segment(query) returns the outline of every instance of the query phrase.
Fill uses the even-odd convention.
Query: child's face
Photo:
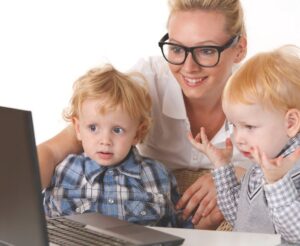
[[[132,145],[137,144],[138,140],[137,138],[138,120],[131,119],[126,111],[121,110],[119,107],[113,111],[109,111],[104,114],[100,114],[99,109],[101,106],[102,100],[88,100],[90,99],[84,101],[78,119],[74,119],[74,123],[78,139],[82,141],[84,152],[92,159],[96,161],[101,165],[106,166],[111,166],[120,163],[127,155]]]
[[[265,152],[268,158],[274,158],[286,144],[289,138],[286,129],[285,114],[277,110],[272,111],[262,107],[258,104],[248,105],[244,104],[223,102],[223,109],[229,122],[233,124],[233,141],[242,154],[248,158],[253,159],[250,152],[252,147],[258,147]]]

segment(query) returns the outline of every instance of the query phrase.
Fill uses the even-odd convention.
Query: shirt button
[[[114,171],[113,170],[109,170],[109,174],[113,175],[114,173]]]
[[[109,198],[108,201],[108,203],[113,204],[114,202],[115,201],[111,198]]]
[[[145,216],[146,214],[146,210],[145,212],[144,210],[140,212],[140,215]]]

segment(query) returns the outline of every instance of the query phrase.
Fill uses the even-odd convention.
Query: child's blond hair
[[[73,94],[70,100],[70,104],[68,108],[64,110],[63,115],[65,120],[70,121],[74,118],[78,118],[81,107],[83,102],[88,99],[100,99],[105,101],[104,106],[99,107],[99,113],[105,113],[114,110],[118,107],[127,112],[132,119],[138,119],[140,123],[138,133],[139,140],[141,143],[149,131],[151,120],[150,121],[151,99],[145,84],[140,83],[141,81],[145,81],[142,75],[138,73],[134,73],[126,74],[119,71],[109,64],[107,64],[101,67],[92,69],[75,81],[73,87]],[[134,80],[140,80],[138,82]]]
[[[269,52],[263,52],[256,55],[247,61],[229,80],[224,89],[223,96],[223,100],[233,103],[253,104],[258,103],[270,109],[276,109],[286,111],[289,109],[294,108],[300,109],[300,48],[293,45],[286,45]]]

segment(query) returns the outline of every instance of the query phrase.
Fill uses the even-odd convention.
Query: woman
[[[159,44],[164,57],[151,57],[138,63],[134,69],[142,72],[148,81],[153,103],[152,115],[153,119],[153,127],[147,139],[139,147],[142,154],[161,161],[170,169],[177,170],[187,169],[194,170],[212,169],[212,164],[190,144],[187,138],[187,134],[190,130],[194,136],[201,127],[205,127],[209,139],[215,144],[223,144],[227,135],[227,131],[225,117],[221,107],[221,96],[225,83],[232,72],[234,65],[238,63],[245,57],[247,43],[242,10],[240,0],[169,0],[170,12],[167,28],[169,33],[163,37]],[[185,192],[177,205],[177,209],[182,209],[183,218],[193,215],[193,222],[198,228],[211,229],[215,228],[219,225],[223,218],[216,205],[216,193],[212,178],[209,172],[200,176]],[[55,137],[39,145],[38,150],[43,187],[47,186],[56,165],[65,158],[68,154],[81,151],[81,145],[76,139],[75,133],[72,127],[67,127]],[[239,160],[243,158],[235,154],[236,159]]]

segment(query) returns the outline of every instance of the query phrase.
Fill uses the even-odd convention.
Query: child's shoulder
[[[85,157],[84,154],[71,154],[67,156],[62,162],[58,164],[56,168],[56,172],[61,172],[66,169],[75,169],[82,168],[83,165],[85,161]]]
[[[168,175],[169,177],[170,173],[169,171],[163,163],[155,159],[147,157],[141,155],[137,149],[134,149],[133,153],[134,151],[135,158],[141,166],[143,169],[148,168],[149,168],[152,170],[156,170],[156,172],[160,172],[162,174]]]

